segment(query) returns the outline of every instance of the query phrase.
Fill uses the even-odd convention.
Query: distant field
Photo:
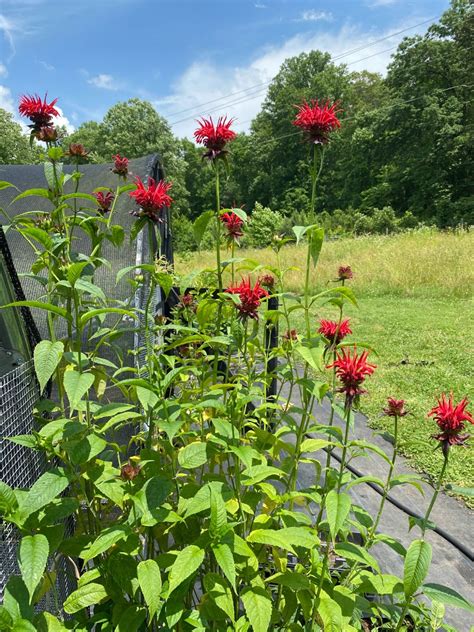
[[[474,267],[472,263],[474,252],[474,233],[444,233],[424,231],[395,236],[348,239],[328,242],[324,245],[318,268],[312,278],[313,289],[323,289],[334,280],[337,267],[342,264],[351,265],[355,275],[351,285],[359,300],[359,309],[352,307],[346,311],[352,320],[353,339],[367,343],[379,353],[374,360],[379,368],[368,382],[369,393],[363,400],[362,410],[368,415],[371,427],[385,429],[390,422],[379,414],[387,396],[404,398],[412,414],[402,420],[400,437],[403,453],[411,459],[414,467],[435,476],[441,466],[442,456],[430,436],[435,430],[435,423],[425,418],[438,394],[452,390],[458,399],[464,396],[474,399],[474,373],[472,360],[474,349]],[[474,487],[474,436],[469,447],[452,450],[446,482],[465,487]],[[183,272],[214,267],[214,254],[201,252],[176,261],[177,270]],[[304,246],[287,246],[281,251],[282,267],[302,266],[304,259]],[[238,254],[271,266],[276,264],[274,252],[267,250],[243,250]],[[286,281],[287,291],[301,292],[303,275],[297,270],[288,273]],[[318,317],[332,315],[326,310],[315,313],[314,321],[316,326]]]

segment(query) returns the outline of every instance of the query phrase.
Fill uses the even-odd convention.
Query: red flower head
[[[193,133],[197,143],[204,145],[208,150],[203,156],[203,158],[215,159],[226,154],[225,145],[236,137],[236,133],[230,129],[234,119],[227,120],[227,116],[222,116],[218,120],[216,125],[210,116],[208,120],[202,116],[201,120],[197,121],[200,127]]]
[[[126,178],[128,174],[128,167],[129,161],[127,157],[122,157],[118,154],[113,156],[115,162],[112,171],[120,177]]]
[[[25,95],[21,97],[19,107],[20,114],[30,119],[32,123],[31,127],[33,131],[37,132],[43,127],[50,127],[53,117],[59,116],[59,111],[54,107],[58,99],[54,99],[51,103],[47,103],[47,94],[46,94],[43,101],[38,95],[32,96]]]
[[[160,213],[164,207],[168,207],[172,204],[172,199],[167,193],[173,184],[167,183],[162,180],[155,182],[154,178],[149,178],[147,187],[142,181],[138,176],[135,181],[137,188],[129,193],[130,197],[135,198],[135,201],[142,209],[131,213],[139,218],[145,216],[155,222],[161,221]]]
[[[326,368],[331,368],[335,367],[337,376],[343,384],[338,391],[346,394],[346,406],[351,406],[353,399],[366,391],[360,388],[366,377],[372,374],[377,366],[367,363],[368,352],[364,351],[361,355],[357,355],[357,350],[354,346],[353,354],[345,349],[342,350],[342,354],[336,354],[336,360]]]
[[[338,281],[342,281],[349,280],[353,278],[353,274],[352,270],[350,266],[340,266],[338,270]]]
[[[394,398],[390,397],[387,400],[387,406],[383,410],[384,414],[388,416],[395,417],[402,417],[408,414],[408,411],[405,410],[405,400],[398,400]]]
[[[310,142],[317,144],[324,144],[328,143],[330,133],[340,126],[340,122],[336,115],[339,111],[337,101],[333,105],[329,105],[329,101],[319,104],[318,100],[312,100],[309,104],[306,101],[298,107],[298,112],[293,124],[302,129]]]
[[[450,446],[462,444],[468,439],[468,435],[460,435],[465,427],[463,422],[467,421],[474,425],[474,420],[471,414],[465,410],[468,404],[467,398],[465,398],[455,405],[452,392],[448,400],[444,392],[438,401],[438,405],[434,407],[427,415],[434,418],[440,429],[441,433],[432,436],[441,442],[445,456],[446,456]]]
[[[257,320],[258,316],[257,310],[260,305],[262,298],[268,296],[268,293],[260,284],[258,280],[253,288],[251,285],[250,276],[246,279],[242,279],[242,281],[239,285],[228,287],[225,291],[232,294],[237,294],[240,299],[240,303],[237,307],[240,313],[240,318],[245,319],[248,317]]]
[[[226,236],[229,242],[236,241],[243,236],[243,231],[242,229],[244,221],[235,213],[232,210],[231,212],[227,212],[220,215],[220,219],[225,228],[227,234]]]
[[[100,191],[92,194],[96,198],[100,213],[104,214],[110,211],[115,195],[110,191],[106,192],[106,193]]]
[[[328,340],[332,343],[336,343],[337,345],[340,341],[348,335],[353,333],[349,325],[349,319],[345,319],[340,322],[341,323],[334,321],[322,319],[320,321],[320,326],[318,332],[324,336]]]

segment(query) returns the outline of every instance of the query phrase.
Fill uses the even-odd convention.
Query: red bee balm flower
[[[203,158],[215,159],[226,154],[225,145],[236,137],[236,133],[230,129],[234,119],[227,120],[227,116],[220,117],[215,125],[211,116],[208,120],[204,117],[197,121],[200,127],[193,133],[197,143],[202,144],[208,149]]]
[[[309,141],[316,144],[324,144],[328,143],[330,133],[341,126],[336,114],[338,113],[338,101],[332,105],[329,105],[329,101],[319,104],[318,100],[312,100],[309,104],[306,101],[298,107],[298,112],[293,124],[303,130]]]
[[[38,95],[32,96],[23,95],[20,100],[19,109],[20,114],[30,119],[33,123],[32,128],[37,131],[46,126],[51,126],[52,118],[59,115],[59,111],[54,107],[58,99],[54,99],[51,103],[46,103],[47,96],[46,94],[43,101]]]
[[[346,394],[346,405],[350,405],[355,397],[365,392],[361,387],[366,377],[372,374],[377,366],[367,363],[368,352],[364,351],[359,357],[357,351],[355,347],[352,356],[350,351],[343,349],[342,354],[336,354],[336,360],[326,368],[331,368],[335,367],[337,376],[343,384],[338,391]]]
[[[130,197],[135,198],[135,202],[141,207],[141,211],[134,211],[132,214],[138,217],[145,216],[155,222],[161,221],[160,213],[164,207],[168,207],[172,204],[172,199],[167,193],[173,184],[162,181],[155,182],[154,178],[149,178],[147,187],[138,176],[135,180],[137,188],[129,193]]]
[[[442,443],[443,451],[445,456],[451,445],[458,445],[462,444],[468,439],[468,435],[460,435],[465,427],[463,422],[467,421],[474,425],[474,420],[471,414],[465,410],[468,404],[467,398],[465,398],[455,405],[453,399],[453,394],[451,393],[448,400],[444,392],[438,401],[438,405],[434,407],[427,415],[434,418],[439,427],[442,432],[432,436]]]
[[[384,414],[388,416],[395,417],[402,417],[407,415],[409,413],[404,409],[405,404],[405,400],[398,400],[394,398],[390,397],[387,400],[387,406],[383,410]]]
[[[120,177],[126,178],[128,174],[128,165],[129,161],[127,157],[122,157],[118,154],[113,156],[115,162],[112,171]]]
[[[102,214],[109,212],[115,196],[111,191],[105,192],[100,191],[92,194],[96,198],[99,210]]]
[[[240,304],[236,306],[240,313],[240,317],[244,319],[248,317],[256,320],[258,319],[258,315],[257,311],[260,305],[261,299],[269,295],[268,293],[260,284],[258,280],[253,288],[251,285],[250,276],[246,279],[242,279],[242,281],[239,285],[228,287],[225,291],[232,294],[237,294],[240,299]]]
[[[349,319],[343,319],[340,323],[335,321],[320,319],[320,326],[318,332],[324,336],[328,340],[332,343],[336,342],[337,344],[344,338],[348,335],[353,333],[349,325]]]
[[[243,236],[243,231],[242,229],[244,221],[235,213],[231,211],[232,212],[227,212],[220,215],[220,220],[224,226],[227,233],[227,238],[230,242],[235,241],[239,238]]]

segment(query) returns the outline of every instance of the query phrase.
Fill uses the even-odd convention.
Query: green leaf
[[[38,301],[31,300],[29,301],[25,300],[23,301],[18,301],[4,305],[0,305],[0,309],[11,307],[30,307],[39,309],[51,312],[60,316],[70,321],[72,320],[72,316],[68,313],[66,309],[51,304]]]
[[[422,589],[425,595],[434,601],[440,602],[444,604],[449,605],[467,610],[474,613],[474,605],[467,600],[461,595],[451,588],[438,584],[432,583],[422,585]]]
[[[138,582],[150,614],[150,621],[158,611],[160,604],[160,594],[162,586],[160,568],[155,560],[149,559],[150,560],[141,561],[137,567],[137,574]]]
[[[94,375],[91,373],[80,373],[75,370],[65,370],[63,381],[65,390],[69,400],[71,409],[75,409],[77,405],[93,384],[95,379]]]
[[[304,235],[308,229],[309,228],[305,226],[301,226],[297,225],[292,227],[292,230],[296,237],[296,242],[298,245]]]
[[[159,401],[158,396],[149,388],[145,388],[141,386],[136,386],[136,390],[137,396],[144,411],[147,411],[153,409]]]
[[[208,573],[204,578],[204,585],[208,595],[223,612],[234,622],[235,619],[234,614],[234,606],[232,594],[224,578],[215,573]]]
[[[170,570],[169,577],[169,594],[171,594],[177,587],[200,567],[204,559],[205,550],[195,545],[189,545],[179,552]]]
[[[40,581],[46,568],[49,552],[49,547],[47,538],[42,534],[35,534],[37,535],[23,537],[20,544],[19,553],[19,566],[23,580],[28,590],[30,597],[32,600],[34,592]]]
[[[104,529],[95,540],[78,555],[86,562],[105,552],[118,542],[129,536],[131,532],[130,528],[126,525],[121,525],[117,526],[114,526]]]
[[[236,589],[236,571],[234,558],[231,547],[226,543],[222,542],[218,544],[212,545],[212,550],[219,566],[235,591]]]
[[[336,536],[342,528],[351,508],[351,496],[345,493],[339,493],[335,490],[331,490],[326,497],[326,512],[330,530],[334,542]]]
[[[207,445],[203,442],[197,441],[189,444],[183,448],[180,449],[178,453],[178,461],[182,468],[193,469],[204,465],[207,461]]]
[[[204,234],[209,223],[214,215],[214,211],[207,211],[203,213],[194,221],[193,228],[194,237],[199,248],[201,242]]]
[[[293,546],[311,549],[319,543],[319,538],[308,529],[304,527],[287,527],[279,529],[256,529],[249,534],[247,538],[247,542],[266,544],[272,546],[276,546],[294,552]]]
[[[37,632],[37,628],[29,621],[25,619],[17,619],[11,629],[11,632]]]
[[[12,187],[16,188],[14,185],[6,181],[0,181],[0,190]]]
[[[3,605],[13,621],[24,618],[29,619],[33,618],[33,608],[30,602],[30,599],[28,591],[22,578],[17,575],[11,575],[4,589],[3,598]]]
[[[50,192],[48,189],[40,188],[33,188],[25,191],[21,193],[12,200],[12,204],[18,200],[31,196],[37,196],[46,198],[50,199]]]
[[[76,441],[69,441],[63,445],[66,451],[70,457],[73,464],[77,465],[81,465],[86,463],[105,450],[107,446],[107,442],[103,439],[94,434],[90,434]]]
[[[248,587],[242,592],[241,597],[245,610],[247,616],[252,626],[253,632],[267,632],[270,624],[272,609],[271,599],[268,593],[261,587]]]
[[[379,572],[379,565],[375,558],[366,551],[363,547],[351,542],[343,542],[336,545],[335,548],[336,553],[349,560],[352,560],[361,564],[371,567]]]
[[[294,346],[294,350],[299,354],[310,367],[319,372],[323,370],[324,366],[324,346],[321,345],[312,347],[308,347],[300,343]]]
[[[343,629],[343,619],[341,609],[338,603],[328,596],[322,596],[317,608],[317,613],[323,624],[324,628],[324,632],[341,632]]]
[[[132,242],[136,239],[138,235],[144,228],[147,224],[148,220],[146,217],[141,217],[136,220],[131,229],[130,234],[130,242]]]
[[[49,234],[44,230],[37,227],[32,226],[32,227],[21,228],[21,234],[25,236],[30,237],[35,240],[43,246],[46,251],[50,251],[53,247],[53,241]]]
[[[74,288],[77,290],[85,293],[100,299],[105,302],[106,298],[105,294],[102,289],[89,281],[84,279],[80,278],[75,282]]]
[[[226,532],[227,518],[227,513],[225,503],[221,492],[211,487],[210,490],[210,508],[211,512],[210,527],[209,531],[212,538],[218,538]]]
[[[0,515],[6,516],[12,512],[16,508],[17,503],[15,495],[13,491],[7,484],[0,480]]]
[[[42,340],[35,346],[34,353],[34,364],[36,373],[40,386],[40,391],[42,392],[60,362],[64,352],[64,344],[60,341],[53,342],[48,340]]]
[[[300,450],[301,453],[308,452],[312,453],[322,449],[333,444],[329,441],[324,439],[306,439],[301,443]]]
[[[324,228],[315,226],[310,226],[307,231],[308,239],[309,243],[308,246],[310,250],[310,254],[313,262],[313,266],[316,267],[320,254],[324,240]]]
[[[70,595],[69,596],[64,603],[64,611],[68,614],[74,614],[82,609],[99,603],[108,597],[106,589],[101,584],[95,583],[89,583],[79,588]]]
[[[431,562],[432,552],[431,546],[423,540],[413,540],[408,549],[404,565],[404,590],[406,598],[411,597],[421,585],[427,574]]]
[[[122,612],[114,632],[136,632],[142,625],[146,618],[146,609],[135,605],[130,605]]]
[[[26,517],[41,509],[47,505],[68,487],[69,481],[62,468],[55,468],[43,474],[33,485],[25,496],[22,496],[19,506],[19,511],[22,516]]]
[[[120,308],[106,307],[108,308],[101,308],[92,310],[82,315],[79,321],[79,325],[81,329],[92,319],[102,315],[107,315],[113,313],[121,314],[129,317],[134,319],[135,315],[133,311]]]
[[[244,485],[254,485],[268,478],[281,478],[284,474],[282,471],[275,467],[262,464],[249,467],[242,472],[242,481]]]

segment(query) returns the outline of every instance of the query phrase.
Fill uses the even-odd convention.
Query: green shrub
[[[267,207],[264,207],[257,201],[247,226],[245,244],[254,247],[266,247],[271,244],[274,236],[283,232],[284,224],[284,218],[278,211],[274,211]]]

